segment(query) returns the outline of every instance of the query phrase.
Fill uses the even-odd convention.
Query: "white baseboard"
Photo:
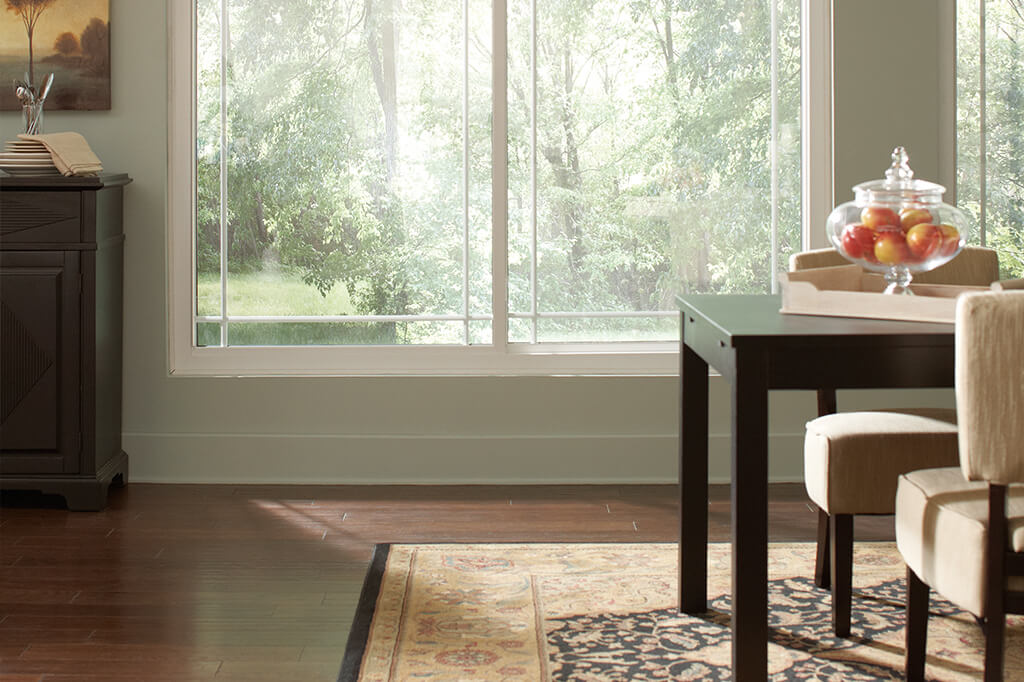
[[[124,433],[123,446],[130,458],[130,481],[159,483],[320,484],[606,484],[674,483],[678,480],[677,439],[676,435],[530,436],[362,435]],[[778,482],[802,481],[803,433],[773,435],[770,439],[770,480]],[[709,479],[716,484],[730,481],[730,438],[723,434],[711,434],[709,441]]]

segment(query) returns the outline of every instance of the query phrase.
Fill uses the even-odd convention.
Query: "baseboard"
[[[678,474],[676,435],[566,435],[544,436],[501,435],[497,436],[401,435],[209,434],[125,433],[122,441],[131,461],[131,482],[169,483],[422,484],[539,484],[676,483]],[[803,433],[773,435],[770,439],[770,479],[774,482],[802,481]],[[730,438],[724,434],[712,434],[709,439],[709,480],[722,484],[730,480]]]

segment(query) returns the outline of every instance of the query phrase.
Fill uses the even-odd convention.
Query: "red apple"
[[[915,258],[922,261],[927,259],[938,252],[944,240],[942,232],[939,227],[931,223],[923,222],[912,225],[906,233],[906,242],[910,252]]]
[[[900,211],[900,223],[903,230],[907,232],[915,225],[923,223],[934,223],[933,215],[927,209],[921,208],[908,207]]]
[[[880,231],[874,245],[874,256],[881,264],[893,265],[905,262],[909,255],[906,239],[901,228]]]
[[[955,253],[959,245],[960,239],[960,234],[958,229],[951,224],[939,224],[938,228],[942,234],[941,254],[948,255]]]
[[[856,258],[865,258],[869,254],[873,256],[874,242],[877,235],[875,231],[862,224],[848,224],[843,230],[841,237],[842,248],[849,257]]]
[[[861,215],[861,222],[869,228],[877,230],[885,226],[900,226],[900,219],[896,212],[889,208],[883,206],[873,205],[869,205],[862,210]]]

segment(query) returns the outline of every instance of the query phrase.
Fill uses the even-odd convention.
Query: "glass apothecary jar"
[[[905,149],[898,146],[892,153],[892,164],[882,179],[865,182],[854,186],[855,200],[838,205],[827,218],[827,234],[834,247],[849,260],[871,271],[883,273],[888,284],[885,293],[910,294],[909,285],[915,273],[929,271],[953,259],[964,246],[967,229],[967,217],[962,211],[942,201],[945,186],[914,178]]]

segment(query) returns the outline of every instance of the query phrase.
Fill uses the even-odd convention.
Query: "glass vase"
[[[43,134],[43,102],[37,102],[29,104],[23,104],[22,109],[23,127],[26,134]]]

